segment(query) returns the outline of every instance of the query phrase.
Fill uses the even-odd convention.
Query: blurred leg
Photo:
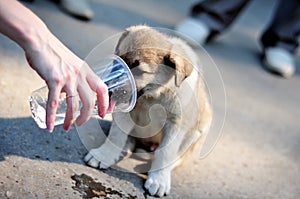
[[[267,29],[261,37],[261,41],[264,48],[269,47],[274,47],[274,46],[283,48],[287,50],[292,53],[295,51],[298,46],[298,41],[297,37],[300,31],[300,0],[280,0],[277,7],[274,17]]]
[[[94,14],[89,4],[88,0],[60,0],[61,7],[62,7],[64,11],[73,16],[79,19],[84,20],[91,20],[94,15]]]
[[[280,0],[273,18],[270,24],[266,30],[261,37],[261,41],[263,49],[263,53],[264,57],[263,61],[266,67],[271,70],[278,73],[283,76],[288,77],[292,75],[295,70],[295,66],[293,54],[299,45],[297,36],[299,35],[300,29],[300,0]]]
[[[220,33],[231,24],[237,16],[239,14],[249,1],[250,0],[205,0],[193,6],[191,12],[191,17],[202,21],[208,26],[212,33],[211,32],[211,37],[215,35]]]
[[[212,40],[215,36],[219,34],[232,23],[237,16],[250,0],[204,0],[194,5],[191,10],[190,16],[182,22],[175,27],[176,30],[193,39],[202,45],[205,42]]]

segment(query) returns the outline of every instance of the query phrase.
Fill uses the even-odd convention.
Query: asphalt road
[[[268,21],[275,1],[269,0],[263,1],[255,0],[247,8],[232,27],[205,49],[213,61],[204,62],[204,74],[210,93],[215,115],[211,137],[202,155],[210,151],[205,157],[194,158],[191,162],[173,172],[171,194],[165,198],[258,198],[280,198],[295,199],[300,197],[300,87],[300,72],[299,52],[296,56],[297,66],[296,74],[288,80],[270,73],[261,66],[258,56],[260,47],[257,39]],[[104,187],[104,196],[112,198],[152,198],[145,195],[143,188],[144,176],[113,169],[102,171],[86,166],[82,159],[87,151],[80,139],[74,126],[67,135],[60,126],[51,134],[38,128],[30,116],[28,97],[32,91],[43,86],[43,82],[35,72],[28,67],[22,50],[14,43],[0,34],[0,198],[81,198],[83,194],[76,190],[76,175],[85,174]],[[96,0],[90,1],[96,17],[88,23],[67,16],[53,1],[37,0],[33,3],[25,4],[43,19],[53,33],[81,58],[85,58],[96,45],[132,25],[143,24],[170,29],[187,15],[189,7],[196,1],[190,0],[183,1],[177,0],[153,1],[141,0]],[[214,143],[214,149],[210,150]]]

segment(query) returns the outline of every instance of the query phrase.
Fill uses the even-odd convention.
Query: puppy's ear
[[[193,69],[193,67],[191,63],[185,58],[182,56],[172,53],[169,54],[165,56],[164,57],[164,64],[171,67],[171,68],[175,69],[175,83],[177,87],[179,87],[183,80],[190,75]]]
[[[121,44],[126,37],[128,36],[129,32],[128,30],[125,30],[120,37],[117,44],[115,48],[115,54],[120,56],[122,54],[124,53],[122,53],[120,47],[121,49]]]

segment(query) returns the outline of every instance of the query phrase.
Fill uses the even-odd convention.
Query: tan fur
[[[154,153],[150,171],[144,187],[149,191],[150,195],[162,196],[170,192],[171,176],[171,172],[174,167],[185,161],[184,157],[188,157],[197,146],[201,146],[201,142],[208,132],[212,118],[212,114],[205,90],[205,86],[201,78],[202,74],[198,69],[199,63],[198,57],[190,47],[184,42],[178,38],[170,37],[146,26],[135,26],[127,29],[120,38],[115,51],[130,67],[135,79],[139,96],[136,104],[134,108],[129,114],[121,113],[113,113],[114,120],[110,132],[110,143],[119,143],[119,145],[126,146],[126,140],[123,132],[118,138],[118,133],[121,131],[128,133],[131,138],[136,139],[145,144],[149,143],[160,144]],[[87,162],[93,166],[100,162],[92,158],[93,154],[105,154],[105,150],[109,148],[109,143],[97,149],[91,150],[90,154],[86,156]],[[111,165],[100,165],[99,167],[104,168]],[[115,161],[111,157],[110,164]],[[108,153],[108,157],[113,156]]]
[[[176,129],[174,130],[168,129],[168,125],[181,129],[181,133],[185,133],[182,137],[174,135],[175,139],[181,139],[178,150],[173,153],[178,153],[174,160],[172,158],[168,159],[167,155],[158,156],[159,161],[164,162],[164,158],[173,162],[172,168],[185,161],[184,157],[188,157],[201,143],[202,138],[206,136],[211,122],[212,114],[202,79],[200,73],[194,80],[195,86],[192,91],[186,91],[194,93],[192,99],[188,99],[186,103],[178,101],[180,98],[176,100],[178,92],[185,92],[180,90],[181,84],[186,78],[190,76],[193,70],[193,65],[198,64],[196,60],[190,60],[196,57],[194,54],[189,56],[188,53],[192,51],[186,44],[178,39],[171,39],[167,36],[156,31],[146,26],[136,26],[128,29],[121,38],[116,48],[116,54],[122,57],[126,62],[130,66],[135,77],[138,91],[149,87],[149,91],[139,98],[134,109],[130,114],[132,119],[139,125],[145,125],[150,122],[149,113],[149,108],[158,103],[162,105],[167,113],[167,119],[165,127],[154,135],[147,135],[149,128],[144,131],[139,128],[134,128],[135,136],[140,137],[143,143],[148,142],[157,142],[163,145],[169,143],[161,143],[167,134],[175,133]],[[174,66],[176,72],[160,69],[162,65]],[[159,84],[159,88],[151,88],[150,84]],[[159,120],[159,114],[156,114],[157,120]],[[154,162],[152,168],[156,168]]]
[[[151,82],[165,84],[170,84],[174,83],[169,81],[173,81],[174,76],[170,77],[162,71],[157,70],[156,66],[161,65],[164,57],[168,57],[176,66],[176,73],[181,74],[181,81],[175,80],[175,85],[177,86],[188,76],[189,76],[193,68],[183,48],[168,41],[167,36],[160,33],[147,26],[134,26],[127,29],[118,42],[115,53],[123,58],[129,66],[137,60],[142,64],[144,64],[143,72],[152,73],[151,75],[142,75],[138,77],[135,74],[138,90],[144,88],[145,84]],[[199,117],[198,128],[200,132],[203,125],[210,122],[211,112],[207,99],[203,82],[199,76],[197,88],[195,92],[195,97],[200,98],[197,101],[198,105],[201,109],[198,115],[202,115],[201,120]],[[149,118],[146,114],[141,117],[137,118],[139,116],[143,113],[148,112],[154,100],[150,97],[146,95],[141,99],[139,99],[131,115],[137,123],[141,122],[140,119],[145,120],[144,123],[148,123]],[[157,96],[155,93],[168,93],[172,92],[162,86],[155,91],[151,93],[151,97]],[[160,101],[160,104],[174,105],[172,102],[172,94],[167,94],[171,98],[158,99],[166,101]],[[177,109],[178,107],[173,106],[172,109]],[[148,141],[151,141],[150,137]],[[154,75],[155,81],[153,78]]]

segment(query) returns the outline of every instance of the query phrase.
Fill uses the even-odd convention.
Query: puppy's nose
[[[146,90],[146,88],[144,88],[140,89],[137,93],[137,98],[141,97],[145,92]]]
[[[149,86],[146,86],[138,91],[137,94],[137,98],[138,98],[144,94],[148,91],[152,90],[150,89],[152,88],[148,85]]]

